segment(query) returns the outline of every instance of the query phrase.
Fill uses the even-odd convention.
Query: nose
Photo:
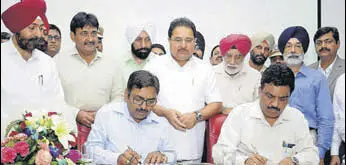
[[[141,105],[140,107],[143,109],[146,109],[147,108],[147,104],[145,100]]]
[[[272,100],[271,105],[271,106],[276,107],[280,106],[279,105],[279,100],[280,99],[276,98]]]

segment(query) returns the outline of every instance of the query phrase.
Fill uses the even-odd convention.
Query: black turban
[[[305,28],[301,26],[292,26],[294,27],[290,27],[284,30],[281,34],[278,41],[278,46],[281,53],[284,53],[284,49],[286,45],[286,44],[290,38],[296,38],[299,40],[303,47],[304,52],[305,54],[308,49],[309,45],[309,35]]]

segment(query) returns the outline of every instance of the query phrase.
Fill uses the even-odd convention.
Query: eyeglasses
[[[89,33],[88,31],[83,31],[79,33],[81,36],[86,37],[90,34]],[[90,32],[91,36],[92,37],[97,37],[97,31],[94,31]]]
[[[196,40],[193,38],[185,38],[185,39],[178,37],[172,39],[170,40],[180,45],[184,43],[182,42],[185,42],[185,44],[191,44]]]
[[[146,102],[146,106],[151,106],[149,107],[155,106],[155,105],[157,102],[156,98],[144,99],[143,97],[139,96],[134,96],[133,99],[133,103],[140,106],[145,102]]]
[[[54,40],[59,41],[61,40],[61,37],[57,35],[51,36],[53,35],[48,35],[48,40],[51,41],[54,39]]]
[[[316,40],[315,45],[318,46],[322,46],[324,42],[325,45],[330,45],[335,41],[332,39],[324,39],[326,40],[321,41],[323,40]]]

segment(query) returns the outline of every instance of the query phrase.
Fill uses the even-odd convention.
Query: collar
[[[186,65],[180,66],[178,63],[173,57],[174,56],[169,53],[165,54],[167,55],[169,59],[168,61],[168,65],[174,68],[178,68],[180,70],[185,70],[191,68],[196,64],[198,60],[202,60],[192,55],[190,59],[184,64]]]
[[[124,57],[124,62],[127,64],[131,63],[136,64],[138,65],[135,61],[134,57],[131,51],[129,51],[127,55],[127,56]],[[148,56],[141,65],[144,65],[149,61],[157,55],[154,55],[151,51]]]
[[[137,123],[130,115],[126,102],[119,102],[121,103],[116,103],[111,105],[111,109],[115,112],[123,115],[129,120]],[[150,112],[150,113],[147,117],[147,118],[143,120],[139,123],[137,124],[148,124],[152,123],[156,124],[159,123],[159,118],[158,116],[153,113],[155,112]],[[118,106],[113,106],[115,105],[120,105]]]
[[[86,62],[79,54],[78,50],[74,47],[75,48],[72,48],[69,52],[71,53],[68,53],[72,56],[73,56],[79,60],[84,63],[86,63]],[[101,52],[97,51],[96,50],[96,55],[89,65],[91,65],[96,61],[102,58],[103,56],[103,54]]]
[[[9,54],[16,56],[20,56],[20,58],[24,60],[22,56],[14,45],[13,40],[13,38],[16,36],[14,36],[10,38],[10,40],[5,43],[1,43],[3,44],[7,44],[9,52]],[[38,60],[40,56],[39,55],[40,53],[44,53],[42,51],[35,49],[32,52],[32,56],[29,58],[27,62],[34,60]]]
[[[319,70],[323,71],[324,72],[328,75],[329,75],[329,72],[330,74],[336,61],[338,57],[336,54],[336,56],[332,63],[325,69],[324,70],[321,66],[321,60],[319,60],[318,69]]]
[[[254,103],[253,109],[250,113],[249,116],[252,118],[254,118],[262,121],[269,125],[270,124],[266,121],[262,111],[260,107],[260,101],[258,98]],[[280,116],[276,121],[273,126],[280,124],[284,122],[292,120],[291,114],[290,110],[291,112],[292,108],[291,110],[288,104],[287,105],[283,111]]]
[[[303,63],[298,73],[297,72],[297,76],[298,74],[303,76],[306,77],[308,76],[309,72],[309,68]]]

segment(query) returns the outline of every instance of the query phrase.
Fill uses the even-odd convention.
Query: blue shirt
[[[93,160],[98,164],[117,164],[117,160],[120,154],[124,153],[127,148],[130,147],[140,155],[143,163],[148,153],[156,151],[163,151],[172,150],[173,144],[168,140],[169,134],[164,124],[159,123],[158,117],[152,111],[145,120],[138,123],[130,116],[127,105],[124,101],[120,103],[109,103],[102,107],[97,113],[95,121],[93,125],[86,144],[88,153],[92,155]],[[171,158],[167,155],[168,159]]]
[[[307,67],[303,64],[300,70],[296,75],[295,80],[295,88],[291,96],[289,101],[289,105],[300,110],[308,121],[310,128],[316,128],[318,131],[317,146],[319,150],[319,154],[320,158],[324,158],[325,152],[330,148],[332,139],[334,122],[334,117],[332,105],[331,98],[329,93],[328,82],[324,75],[318,71],[311,69]]]

